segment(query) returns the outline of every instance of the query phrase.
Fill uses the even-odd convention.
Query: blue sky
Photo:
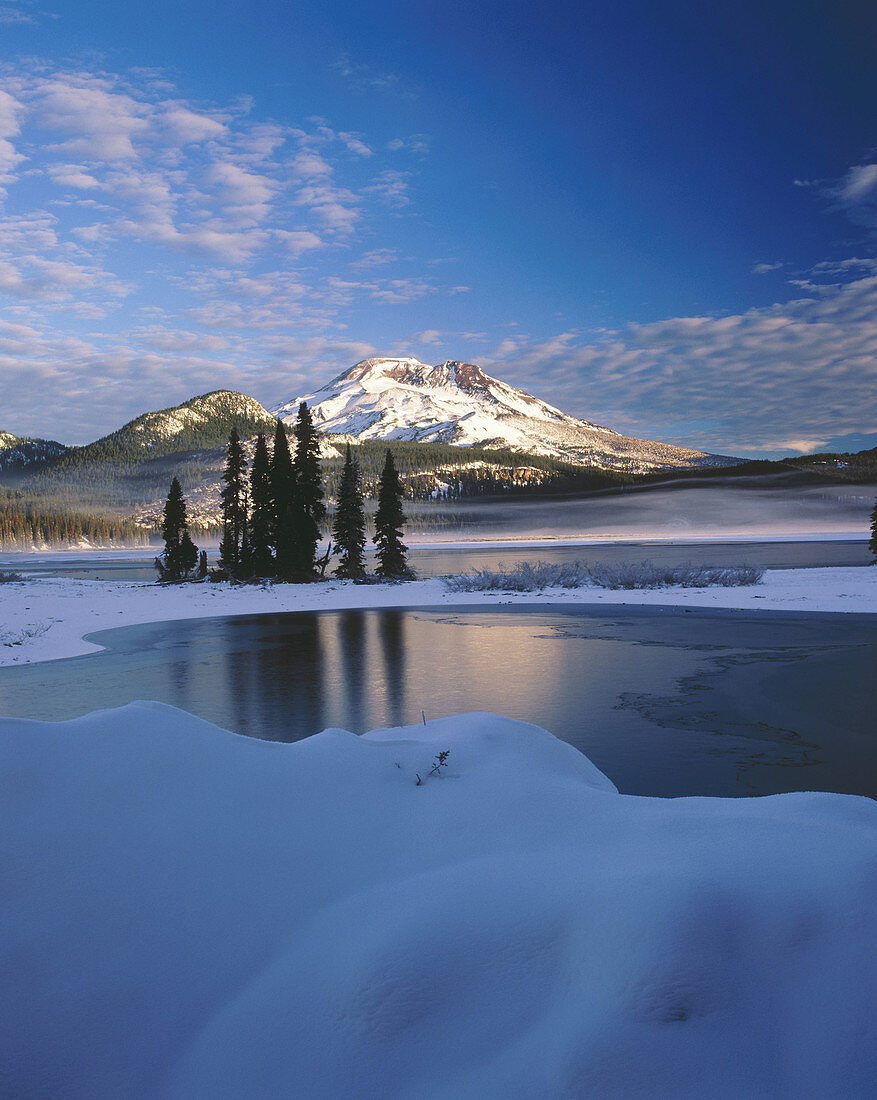
[[[135,415],[220,387],[240,389],[270,406],[310,390],[369,354],[411,354],[430,362],[463,358],[576,414],[631,434],[748,456],[830,448],[855,449],[876,444],[877,264],[873,243],[877,222],[877,9],[867,4],[743,2],[716,12],[692,3],[332,2],[157,1],[139,6],[97,0],[0,0],[0,429],[76,442],[90,441]]]

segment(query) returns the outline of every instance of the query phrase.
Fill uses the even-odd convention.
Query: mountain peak
[[[482,446],[549,455],[576,464],[640,471],[654,468],[733,464],[734,460],[661,443],[633,439],[565,413],[530,394],[485,373],[478,365],[452,359],[432,366],[411,356],[369,358],[356,364],[318,390],[277,406],[272,412],[285,421],[293,420],[302,401],[310,408],[315,426],[325,434],[371,439],[402,440]]]
[[[485,385],[488,380],[486,375],[475,365],[452,360],[438,365],[426,364],[413,357],[374,357],[362,361],[332,380],[325,389],[348,383],[369,381],[377,384],[385,380],[397,384],[423,387],[438,386]]]

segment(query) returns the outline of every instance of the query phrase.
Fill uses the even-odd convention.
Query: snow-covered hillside
[[[862,1097],[873,1095],[877,1041],[877,921],[874,904],[877,804],[864,798],[816,793],[747,799],[660,799],[623,796],[583,755],[540,729],[483,713],[364,735],[330,729],[297,744],[247,740],[159,704],[141,703],[59,724],[0,719],[0,831],[3,837],[3,890],[0,896],[0,995],[7,1011],[0,1034],[3,1095],[79,1098],[344,1098],[749,1097]],[[438,753],[450,752],[441,776],[427,774]]]
[[[548,455],[575,463],[634,470],[732,464],[736,460],[661,443],[631,438],[569,415],[519,389],[488,376],[476,365],[453,361],[432,367],[412,358],[376,358],[364,360],[317,391],[278,406],[273,412],[285,420],[294,420],[300,401],[306,401],[321,432],[364,439],[385,439],[487,446]]]
[[[65,453],[69,449],[59,442],[37,438],[18,437],[0,430],[0,473],[13,470],[20,470],[32,465],[44,463]]]

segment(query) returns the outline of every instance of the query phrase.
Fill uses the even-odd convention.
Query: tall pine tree
[[[359,467],[352,455],[350,444],[347,443],[345,463],[341,475],[333,527],[333,536],[341,557],[335,572],[336,576],[359,581],[365,577],[364,560],[365,536],[365,522],[363,497]]]
[[[155,560],[162,581],[175,581],[185,579],[196,566],[198,559],[198,551],[191,539],[188,528],[186,506],[179,481],[175,476],[172,480],[164,509],[161,529],[165,544],[163,554]]]
[[[401,541],[402,530],[405,522],[401,503],[403,491],[391,452],[388,448],[379,486],[378,506],[375,518],[375,530],[374,541],[377,546],[378,565],[376,571],[380,577],[400,579],[414,576],[407,565],[407,549]]]
[[[237,579],[241,577],[244,564],[242,551],[246,552],[247,495],[246,476],[246,462],[237,431],[232,427],[227,450],[226,466],[222,478],[225,484],[221,492],[223,525],[223,534],[220,544],[220,565],[233,578]]]
[[[273,450],[269,471],[272,521],[272,540],[275,550],[275,574],[285,581],[292,578],[296,565],[296,535],[294,521],[294,502],[295,478],[289,445],[284,423],[278,419],[276,425]]]
[[[272,495],[270,475],[270,461],[265,436],[259,432],[256,441],[255,450],[250,472],[250,492],[251,508],[248,526],[248,537],[251,572],[257,577],[269,577],[273,574],[272,537]]]
[[[875,504],[871,514],[871,536],[869,542],[869,550],[873,556],[872,565],[877,565],[877,499],[875,499]]]
[[[310,412],[306,403],[301,401],[294,430],[296,449],[293,460],[294,482],[294,522],[296,529],[296,553],[295,572],[302,579],[310,579],[315,575],[316,550],[320,535],[320,526],[326,515],[319,457],[320,448],[319,434],[314,427]]]

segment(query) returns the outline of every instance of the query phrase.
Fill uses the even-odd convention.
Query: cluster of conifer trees
[[[219,573],[237,581],[257,578],[301,582],[322,578],[332,550],[340,556],[334,575],[356,581],[366,581],[365,556],[366,529],[362,479],[349,443],[339,485],[329,548],[318,562],[317,549],[326,513],[319,438],[306,403],[301,402],[293,432],[296,447],[291,451],[284,423],[278,419],[271,453],[264,435],[258,434],[250,470],[237,431],[233,428],[229,440],[221,494],[223,523],[219,554]],[[377,575],[385,579],[412,577],[402,536],[405,521],[401,505],[403,488],[388,448],[379,487],[374,539],[377,549]],[[161,525],[166,549],[156,563],[163,581],[191,578],[200,560],[199,575],[206,575],[206,554],[200,556],[189,535],[185,506],[178,480],[173,478]]]

